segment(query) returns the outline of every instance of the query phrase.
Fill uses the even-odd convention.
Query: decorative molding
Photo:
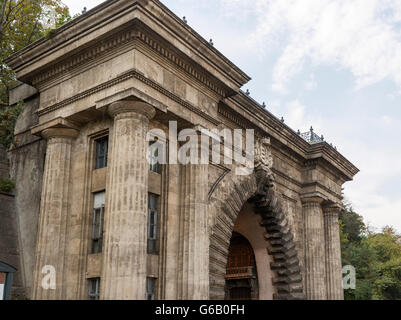
[[[88,48],[68,58],[49,67],[32,78],[32,84],[39,87],[52,80],[62,76],[66,73],[70,73],[76,71],[81,72],[80,67],[89,62],[93,62],[95,59],[99,59],[112,51],[112,50],[130,42],[136,37],[132,30],[128,30],[112,36],[91,47]]]
[[[240,128],[245,129],[254,129],[255,131],[256,136],[257,136],[261,137],[266,135],[264,131],[256,125],[223,103],[219,103],[218,106],[218,113],[233,123],[239,126]]]
[[[103,90],[113,86],[121,82],[134,78],[141,81],[147,85],[158,91],[174,101],[207,120],[216,126],[221,122],[203,112],[194,106],[166,89],[157,83],[147,78],[141,73],[137,69],[132,69],[111,80],[108,81],[78,94],[46,108],[37,111],[38,116],[42,116],[48,113],[52,112],[65,106],[87,97]]]
[[[300,188],[303,186],[302,183],[290,177],[286,174],[274,168],[272,168],[273,173],[278,176],[279,176],[289,182],[295,185]]]
[[[270,135],[275,144],[279,144],[280,148],[274,147],[282,152],[279,148],[287,150],[291,153],[296,155],[302,159],[303,166],[311,166],[322,163],[323,159],[330,166],[325,166],[326,169],[331,168],[329,171],[335,170],[335,177],[339,174],[347,181],[352,180],[352,178],[359,170],[354,166],[337,151],[335,150],[326,143],[312,145],[308,143],[296,134],[297,133],[290,132],[290,136],[285,135],[281,137],[287,141],[291,141],[303,153],[296,152],[294,148],[288,146],[282,143],[276,138]],[[243,129],[255,129],[256,136],[263,137],[267,135],[266,131],[224,103],[219,103],[218,108],[218,113],[222,116]],[[278,124],[274,121],[265,116],[263,120],[269,126],[281,135],[279,125],[284,126],[283,124]],[[256,107],[252,105],[244,100],[236,103],[244,103],[241,107],[248,106],[253,109]],[[318,152],[318,158],[311,158]],[[255,117],[249,116],[253,119]]]
[[[150,35],[151,31],[146,32],[140,29],[135,31],[136,38],[163,57],[167,59],[171,62],[177,67],[193,77],[217,94],[222,97],[228,96],[227,95],[228,88],[223,88],[223,86],[216,85],[213,81],[209,80],[214,76],[203,71],[198,68],[194,67],[194,63],[189,62],[187,58],[184,58],[182,54],[178,54],[178,52],[173,52],[177,50],[169,50],[166,48],[169,44],[165,40],[159,39],[154,39],[157,38]],[[215,82],[219,82],[219,80],[215,79]]]
[[[311,187],[316,186],[340,200],[341,200],[343,199],[342,195],[337,194],[337,193],[331,190],[319,182],[310,182],[312,183],[307,183],[302,185],[303,188]]]
[[[184,72],[194,78],[219,96],[223,97],[227,96],[230,89],[222,83],[218,85],[220,81],[207,72],[201,70],[201,67],[195,67],[195,63],[189,61],[184,55],[167,48],[169,45],[165,40],[159,39],[150,35],[151,31],[146,32],[142,29],[138,29],[138,24],[134,24],[130,29],[122,31],[109,37],[104,40],[89,47],[47,68],[43,71],[33,77],[31,81],[34,86],[39,87],[45,87],[50,84],[52,84],[59,79],[63,79],[66,74],[71,77],[82,72],[85,65],[92,66],[97,61],[121,52],[124,47],[133,48],[139,42],[154,51]]]

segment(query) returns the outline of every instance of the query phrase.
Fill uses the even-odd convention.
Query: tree
[[[351,265],[355,267],[356,271],[356,290],[345,290],[345,298],[348,300],[401,300],[401,236],[391,227],[386,227],[380,232],[369,231],[363,221],[362,217],[355,212],[351,206],[346,206],[345,210],[340,215],[340,234],[343,265]]]
[[[71,19],[68,8],[59,0],[0,0],[0,101],[0,143],[8,148],[11,144],[13,140],[15,122],[22,109],[20,104],[13,107],[8,107],[8,96],[9,90],[18,84],[16,77],[13,71],[4,63],[4,59],[35,41],[49,34],[49,31],[59,27]]]
[[[59,26],[70,19],[68,8],[62,4],[61,0],[0,0],[0,44],[0,104],[8,104],[8,90],[17,83],[14,73],[4,63],[5,58],[44,36],[46,31]]]
[[[348,240],[352,242],[360,242],[363,235],[367,230],[366,226],[363,221],[363,217],[356,213],[353,209],[351,205],[345,205],[345,209],[340,212],[340,219],[342,222],[344,227],[343,232],[348,235]]]

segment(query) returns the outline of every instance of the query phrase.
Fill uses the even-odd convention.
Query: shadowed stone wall
[[[34,88],[27,85],[21,85],[10,92],[10,103],[17,103],[22,100],[24,101],[24,107],[22,112],[17,121],[15,128],[15,142],[9,153],[10,161],[10,175],[12,180],[16,182],[15,195],[15,213],[18,218],[17,232],[19,236],[20,246],[19,252],[21,260],[20,276],[27,295],[30,296],[30,291],[32,286],[37,230],[39,213],[44,162],[46,143],[42,139],[32,135],[30,131],[31,127],[37,124],[38,118],[35,112],[39,105],[39,96]]]

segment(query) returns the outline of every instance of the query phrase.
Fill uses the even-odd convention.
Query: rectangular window
[[[100,278],[94,278],[92,279],[88,279],[88,299],[91,300],[99,300],[100,292]]]
[[[158,160],[158,150],[156,142],[150,142],[149,147],[149,170],[156,173],[159,173],[160,166]]]
[[[157,196],[153,194],[149,194],[148,213],[148,241],[147,248],[148,254],[153,254],[157,252],[157,234],[158,212],[158,196]]]
[[[156,282],[156,278],[149,278],[148,276],[147,281],[147,286],[146,299],[149,300],[155,300]]]
[[[95,141],[95,146],[96,150],[95,161],[96,159],[95,169],[99,169],[107,167],[108,147],[108,141],[109,137],[107,136],[106,136]]]
[[[92,223],[92,241],[91,254],[102,253],[103,235],[104,216],[105,206],[105,191],[94,194],[94,205]]]

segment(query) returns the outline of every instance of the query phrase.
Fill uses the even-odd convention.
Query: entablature
[[[79,70],[86,63],[89,67],[94,60],[109,54],[112,50],[125,48],[130,43],[139,42],[146,45],[174,63],[183,70],[212,90],[224,97],[238,92],[240,87],[251,79],[201,37],[191,28],[172,13],[157,0],[145,1],[114,0],[106,2],[55,31],[50,38],[43,38],[8,58],[6,62],[17,73],[17,77],[22,81],[37,86],[43,86],[46,82],[53,81],[58,77],[66,76],[74,70]]]

